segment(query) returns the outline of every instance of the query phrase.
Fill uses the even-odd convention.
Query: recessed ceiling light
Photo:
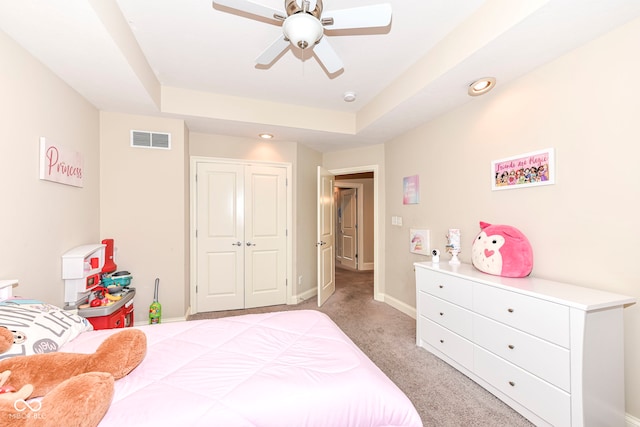
[[[274,135],[267,133],[260,133],[259,136],[260,138],[265,139],[271,139],[275,136]]]
[[[356,100],[356,93],[352,91],[348,91],[343,94],[343,100],[346,102],[352,102]]]
[[[473,96],[478,96],[488,92],[494,87],[496,83],[496,79],[493,77],[484,77],[473,82],[469,85],[468,90],[468,95]]]

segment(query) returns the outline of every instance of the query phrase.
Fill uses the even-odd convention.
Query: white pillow
[[[54,352],[81,333],[93,329],[91,323],[86,319],[78,315],[55,306],[41,301],[16,297],[0,302],[0,327],[5,327],[14,333],[14,344],[7,352],[0,354],[0,359],[16,356]]]

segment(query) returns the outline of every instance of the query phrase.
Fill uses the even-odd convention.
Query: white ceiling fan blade
[[[345,67],[335,51],[329,43],[326,37],[322,37],[320,41],[314,46],[313,50],[317,58],[324,66],[330,75]]]
[[[256,58],[256,63],[262,65],[266,65],[270,64],[283,52],[290,46],[290,43],[281,35],[264,51]]]
[[[384,27],[390,25],[392,13],[391,5],[387,3],[377,5],[367,6],[323,12],[322,17],[323,23],[328,30],[363,28]],[[325,24],[327,19],[333,19],[333,24]]]
[[[212,7],[220,6],[231,9],[272,20],[282,20],[286,17],[286,13],[269,7],[246,0],[216,0],[212,1]]]

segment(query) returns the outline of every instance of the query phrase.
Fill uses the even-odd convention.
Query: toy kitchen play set
[[[77,247],[62,255],[62,276],[65,286],[65,310],[76,310],[79,315],[85,318],[93,325],[94,329],[104,329],[121,328],[133,326],[134,318],[134,312],[133,299],[135,295],[135,289],[129,286],[132,278],[130,273],[126,271],[118,271],[114,259],[114,239],[104,239],[101,244],[90,244]]]

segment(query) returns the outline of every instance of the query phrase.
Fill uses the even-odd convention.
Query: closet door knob
[[[242,243],[239,241],[235,243],[232,243],[232,245],[237,246],[242,246]]]
[[[255,246],[257,245],[248,241],[246,244],[246,246]]]

